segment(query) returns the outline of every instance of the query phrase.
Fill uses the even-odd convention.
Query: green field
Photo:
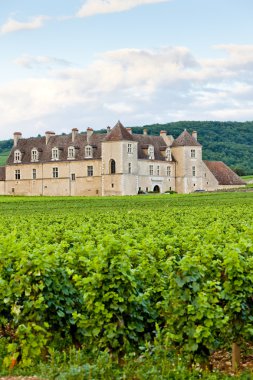
[[[221,349],[230,354],[232,342],[240,345],[243,354],[252,355],[251,349],[253,342],[253,303],[252,298],[253,276],[253,193],[224,193],[180,195],[149,195],[127,197],[85,198],[0,197],[0,373],[36,374],[49,379],[196,379],[226,379],[231,377],[217,372],[203,372],[204,366],[210,364],[213,353]],[[251,373],[238,375],[242,379],[251,379]]]
[[[253,180],[253,176],[251,175],[247,176],[242,176],[241,178],[246,181],[250,181]]]
[[[6,163],[7,159],[9,155],[9,152],[5,154],[4,153],[0,154],[0,166],[4,166]]]

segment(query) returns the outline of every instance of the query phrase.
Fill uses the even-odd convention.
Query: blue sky
[[[99,129],[114,125],[119,119],[125,126],[131,126],[182,120],[253,120],[253,25],[252,20],[253,0],[60,0],[0,0],[0,43],[1,61],[0,80],[0,139],[9,139],[14,131],[21,131],[24,136],[35,136],[49,130],[68,133],[75,126],[82,132],[88,127]]]

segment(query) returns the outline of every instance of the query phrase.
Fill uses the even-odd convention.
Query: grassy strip
[[[87,379],[114,380],[119,380],[123,379],[132,380],[195,380],[199,379],[208,380],[224,380],[233,379],[247,380],[252,379],[251,373],[247,371],[236,374],[228,374],[222,373],[216,370],[207,370],[197,366],[191,368],[187,367],[182,358],[178,357],[174,357],[162,347],[153,347],[152,352],[147,348],[141,356],[137,356],[133,353],[126,356],[122,359],[118,359],[107,352],[98,352],[95,354],[88,353],[84,350],[77,350],[73,349],[68,352],[60,353],[52,350],[47,361],[42,361],[31,368],[25,370],[19,369],[14,369],[10,371],[0,371],[0,375],[5,376],[37,376],[41,379],[48,380],[83,380]]]
[[[241,178],[246,181],[253,180],[253,175],[250,175],[246,176],[242,176]]]

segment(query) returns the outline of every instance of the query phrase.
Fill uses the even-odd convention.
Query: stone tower
[[[120,120],[108,134],[102,143],[102,195],[126,195],[137,194],[138,190],[138,171],[137,148],[138,143],[134,141],[131,131],[124,128],[122,124],[121,125]]]
[[[178,138],[174,140],[171,146],[173,158],[176,160],[176,171],[175,175],[176,179],[176,191],[180,193],[189,193],[203,188],[202,148],[201,144],[197,140],[197,133],[193,132],[191,136],[185,129]]]

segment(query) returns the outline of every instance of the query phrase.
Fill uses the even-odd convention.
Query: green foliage
[[[0,153],[3,153],[10,150],[12,148],[13,144],[13,140],[11,139],[8,140],[0,141]]]
[[[90,342],[91,346],[96,342],[96,347],[126,352],[145,342],[142,340],[150,338],[149,332],[154,330],[153,321],[151,317],[152,312],[149,300],[146,300],[142,292],[142,284],[137,279],[133,270],[130,258],[126,250],[127,245],[123,244],[122,239],[116,239],[112,236],[108,236],[102,239],[98,246],[93,248],[91,252],[87,252],[85,256],[80,257],[85,265],[81,274],[74,276],[75,284],[77,288],[83,295],[83,309],[81,313],[74,313],[74,318],[77,322],[77,326],[82,329],[87,342]]]
[[[102,198],[44,198],[0,197],[0,358],[0,363],[7,368],[16,360],[20,369],[38,365],[40,359],[46,359],[56,351],[64,351],[76,346],[95,355],[102,350],[113,358],[122,358],[133,354],[141,360],[141,353],[151,357],[164,354],[164,366],[168,369],[170,359],[179,356],[185,358],[185,363],[208,361],[209,354],[218,348],[228,348],[232,342],[244,343],[253,341],[252,317],[253,313],[252,291],[253,283],[253,228],[252,223],[253,193],[228,193],[212,194],[204,193],[185,196],[177,194]],[[157,358],[157,368],[145,368],[151,378],[157,376],[160,370]]]

